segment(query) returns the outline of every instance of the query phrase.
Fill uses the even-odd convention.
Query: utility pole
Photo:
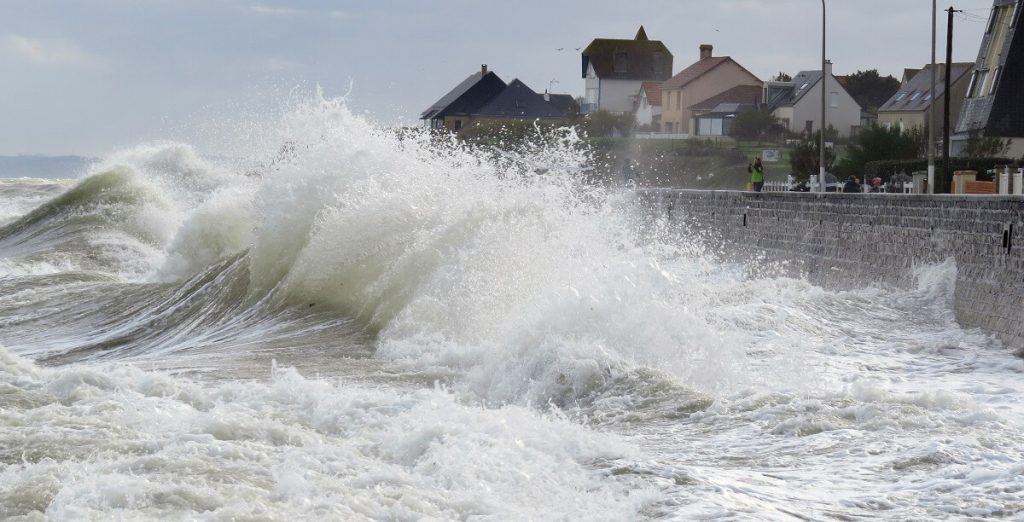
[[[821,193],[826,191],[825,134],[826,124],[826,107],[827,79],[826,62],[826,9],[825,0],[822,0],[822,80],[821,78],[822,88],[821,117],[819,163],[819,185]]]
[[[947,30],[946,65],[944,107],[944,128],[943,151],[943,164],[942,183],[946,183],[951,179],[949,170],[950,168],[949,156],[950,148],[950,106],[951,96],[949,95],[951,88],[951,76],[948,72],[951,70],[952,58],[953,24],[954,14],[960,11],[951,7],[948,9]]]
[[[937,103],[936,96],[936,35],[937,13],[937,0],[932,0],[931,47],[931,102],[929,110],[927,155],[928,161],[927,186],[927,192],[934,195],[935,179],[935,111]]]

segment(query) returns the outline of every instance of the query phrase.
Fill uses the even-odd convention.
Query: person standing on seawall
[[[754,192],[761,192],[764,184],[764,168],[760,158],[759,157],[754,160],[753,164],[748,164],[748,171],[751,175],[751,184]]]

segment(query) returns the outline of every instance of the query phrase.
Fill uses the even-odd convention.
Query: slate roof
[[[454,114],[470,114],[486,103],[507,86],[493,71],[485,73],[481,71],[472,74],[427,109],[421,113],[420,119],[435,119]]]
[[[648,105],[653,106],[661,106],[662,102],[662,91],[661,89],[662,83],[655,81],[646,81],[641,84],[641,90],[646,92]]]
[[[535,92],[519,80],[515,79],[499,94],[472,115],[476,117],[496,118],[535,119],[556,119],[562,117],[567,113],[559,108],[565,104],[564,96],[571,98],[567,95],[551,95],[552,100],[558,99],[560,101],[544,101],[544,95]]]
[[[985,130],[988,135],[1004,137],[1024,137],[1024,97],[1019,93],[1024,92],[1024,16],[1018,12],[1015,19],[1003,19],[1008,31],[1005,36],[998,63],[983,63],[993,44],[992,39],[998,31],[987,32],[982,41],[974,70],[989,69],[991,75],[999,66],[1000,74],[995,92],[991,95],[969,98],[965,100],[956,130],[959,134],[975,130]],[[1013,9],[1015,0],[993,0],[993,9],[1004,8]],[[1016,8],[1024,12],[1024,0],[1017,0]]]
[[[608,79],[651,80],[667,80],[671,75],[673,58],[667,47],[659,40],[649,40],[642,25],[633,40],[619,39],[594,39],[582,53],[582,77],[586,77],[589,65],[593,65],[596,74],[599,78]],[[623,61],[625,71],[616,71],[615,62],[617,57]]]
[[[805,96],[814,89],[816,85],[822,78],[822,71],[819,70],[815,71],[801,71],[793,77],[792,82],[772,82],[769,86],[769,91],[767,103],[769,110],[773,111],[780,107],[788,107],[796,105]]]
[[[722,56],[718,57],[711,57],[702,59],[692,64],[662,84],[662,90],[680,89],[691,83],[719,66],[729,62],[734,64],[744,71],[751,75],[756,81],[760,82],[758,78],[744,68],[729,56]]]
[[[930,107],[936,98],[941,97],[945,92],[945,64],[937,64],[936,71],[936,90],[933,97],[931,93],[931,66],[930,64],[921,69],[891,97],[877,111],[884,112],[924,111]],[[951,84],[955,84],[971,72],[973,68],[974,63],[953,63],[952,68]],[[906,69],[910,72],[915,69]]]
[[[693,105],[688,108],[691,110],[711,110],[716,109],[719,105],[724,104],[759,105],[762,95],[762,87],[758,86],[740,85],[727,90],[719,94]]]

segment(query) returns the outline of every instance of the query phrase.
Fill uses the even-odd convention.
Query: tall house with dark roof
[[[713,57],[713,46],[705,44],[700,46],[700,59],[662,84],[662,132],[695,135],[698,129],[691,107],[738,86],[757,86],[759,89],[763,82],[729,56]]]
[[[962,148],[972,131],[980,131],[986,135],[1012,139],[1012,146],[1009,154],[1014,157],[1024,156],[1024,0],[994,0],[989,20],[974,67],[964,102],[951,144],[954,155]]]
[[[586,113],[602,110],[617,113],[631,113],[634,109],[637,95],[644,81],[665,81],[672,75],[673,56],[661,41],[649,40],[642,25],[633,40],[595,38],[582,53],[582,76],[585,80],[585,97],[581,112]]]
[[[914,128],[927,128],[927,123],[933,112],[937,135],[941,134],[943,121],[942,113],[944,109],[946,64],[937,64],[935,77],[937,85],[933,94],[932,89],[932,70],[930,64],[921,69],[906,69],[900,89],[878,109],[878,124],[887,127],[896,127],[907,130]],[[973,67],[973,63],[953,63],[950,69],[951,73],[951,121],[956,121],[961,109]]]

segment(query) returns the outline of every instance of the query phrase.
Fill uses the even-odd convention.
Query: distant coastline
[[[64,178],[79,178],[91,164],[95,162],[96,158],[69,155],[65,156],[18,155],[16,156],[0,156],[0,178],[9,178],[28,177],[57,179]]]

